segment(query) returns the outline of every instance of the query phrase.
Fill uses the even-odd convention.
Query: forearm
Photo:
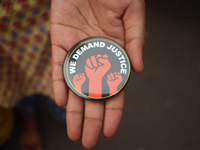
[[[102,80],[91,80],[93,81],[89,80],[89,96],[92,97],[101,98],[102,96]]]
[[[114,87],[110,87],[110,95],[114,95],[112,94],[117,93],[117,86],[116,88]]]

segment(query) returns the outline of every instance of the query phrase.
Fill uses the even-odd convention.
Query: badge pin
[[[125,51],[119,44],[114,41],[107,38],[99,37],[91,37],[93,38],[88,38],[81,41],[76,44],[71,48],[66,57],[64,62],[63,69],[64,77],[67,84],[70,89],[76,94],[81,97],[85,99],[92,100],[103,100],[111,97],[119,93],[126,85],[130,76],[131,68],[129,59]]]

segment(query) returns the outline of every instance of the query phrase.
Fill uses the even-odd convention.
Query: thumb
[[[110,64],[109,60],[106,58],[101,58],[103,57],[99,58],[98,60],[101,64],[106,65]]]
[[[124,26],[125,30],[125,41],[126,39],[125,47],[130,58],[133,69],[137,72],[142,72],[143,68],[143,64],[142,55],[143,50],[145,41],[145,4],[144,0],[133,0],[135,1],[131,1],[131,2],[125,13],[123,17]]]
[[[116,74],[115,77],[120,80],[122,80],[122,76],[120,74]]]
[[[81,80],[82,79],[85,79],[85,76],[84,75],[80,75]]]

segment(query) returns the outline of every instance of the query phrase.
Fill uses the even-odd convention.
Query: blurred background
[[[137,74],[133,72],[130,81],[127,86],[125,106],[123,118],[119,129],[116,135],[110,139],[106,139],[102,134],[97,145],[94,150],[108,150],[112,149],[117,150],[127,149],[138,150],[200,150],[200,60],[200,5],[199,1],[191,0],[176,0],[172,1],[162,0],[146,0],[146,46],[144,52],[145,69],[143,73]],[[42,108],[39,113],[40,117],[40,122],[44,144],[46,150],[79,150],[83,149],[81,141],[75,142],[70,141],[66,133],[66,125],[58,122],[49,114],[47,110]],[[20,150],[17,140],[17,134],[15,129],[10,140],[6,145],[5,150]]]

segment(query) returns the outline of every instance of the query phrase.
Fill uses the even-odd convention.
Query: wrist
[[[81,92],[81,85],[77,85],[79,86],[75,86],[75,89],[80,92]]]
[[[89,79],[89,96],[92,97],[101,98],[102,96],[102,79],[99,80],[99,79],[94,80],[96,79],[93,80]]]
[[[110,95],[111,95],[117,92],[117,88],[113,87],[110,87]]]

